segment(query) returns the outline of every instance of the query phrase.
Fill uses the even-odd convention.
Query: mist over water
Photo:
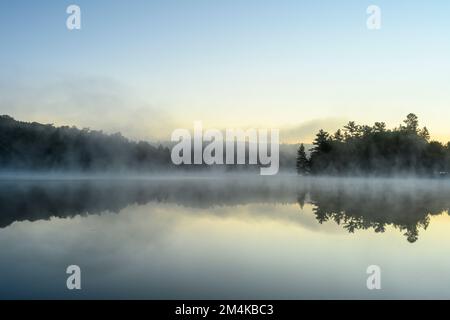
[[[4,289],[0,294],[0,298],[193,298],[405,298],[450,298],[450,290],[442,285],[442,280],[450,280],[442,270],[450,266],[450,259],[446,253],[450,248],[449,227],[450,185],[449,180],[423,179],[304,178],[292,175],[265,177],[254,175],[190,175],[153,176],[119,176],[49,176],[3,176],[0,182],[0,242],[4,244],[0,250],[0,278]],[[372,264],[380,265],[386,283],[382,291],[372,292],[365,287],[366,267]],[[78,264],[83,270],[83,289],[78,292],[67,291],[65,268],[71,264]]]

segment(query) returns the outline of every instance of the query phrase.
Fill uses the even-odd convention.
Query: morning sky
[[[0,2],[0,113],[10,115],[19,120],[72,125],[113,132],[118,131],[131,138],[158,140],[170,140],[170,133],[177,128],[192,128],[196,119],[211,128],[280,128],[284,142],[310,142],[318,128],[334,130],[350,120],[371,124],[376,121],[385,121],[389,127],[397,126],[408,112],[415,112],[431,132],[432,138],[443,141],[450,140],[450,35],[450,1],[324,0],[319,1],[279,0],[160,0],[31,1],[17,0]],[[81,30],[69,31],[66,27],[66,7],[75,3],[81,7]],[[380,6],[382,14],[381,30],[368,30],[366,8],[373,4]]]

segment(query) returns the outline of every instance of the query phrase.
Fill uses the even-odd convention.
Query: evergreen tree
[[[386,124],[383,122],[375,122],[374,126],[373,127],[373,131],[376,132],[380,133],[385,132],[386,132]]]
[[[306,155],[305,148],[303,144],[301,144],[297,152],[297,156],[296,165],[297,173],[300,175],[308,174],[309,172],[309,161]]]
[[[377,122],[372,126],[358,125],[351,121],[344,128],[344,140],[339,129],[333,136],[322,130],[317,133],[309,160],[310,174],[327,174],[336,175],[363,174],[380,175],[402,174],[409,175],[413,174],[435,176],[447,176],[450,169],[450,144],[445,145],[435,141],[430,141],[430,134],[427,128],[419,129],[418,117],[410,112],[399,128],[387,129],[385,123]]]
[[[334,135],[334,139],[337,141],[342,142],[344,139],[344,135],[342,133],[341,129],[338,129]]]
[[[359,129],[359,125],[357,125],[354,121],[350,121],[346,126],[344,126],[345,131],[345,135],[346,139],[353,138],[358,136]]]
[[[314,146],[314,151],[318,151],[327,152],[331,149],[330,142],[331,141],[329,133],[325,132],[324,130],[320,129],[318,133],[317,132],[316,137],[313,143],[315,147]]]
[[[427,128],[425,126],[420,132],[420,136],[427,141],[431,140],[430,139],[430,134]]]
[[[405,125],[406,126],[402,126],[402,129],[407,132],[417,134],[419,125],[418,118],[415,114],[411,113],[409,114],[408,114],[406,119],[403,121]]]

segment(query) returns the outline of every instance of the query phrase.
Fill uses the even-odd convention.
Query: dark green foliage
[[[413,114],[409,114],[401,127],[389,131],[384,123],[377,122],[372,126],[361,126],[349,121],[342,131],[338,130],[333,136],[322,130],[317,134],[308,164],[308,170],[313,174],[328,174],[337,175],[360,174],[380,175],[403,174],[432,175],[446,175],[450,168],[450,152],[449,143],[445,146],[435,141],[429,141],[430,135],[427,128],[419,129],[419,124],[417,116]]]
[[[298,175],[299,174],[304,175],[309,173],[309,161],[306,155],[305,148],[303,144],[301,144],[297,152],[296,167]]]
[[[108,135],[98,131],[92,131],[88,129],[78,129],[74,127],[57,127],[35,123],[19,122],[8,116],[0,116],[0,168],[4,169],[27,170],[94,170],[101,171],[126,169],[131,170],[151,169],[155,168],[168,167],[171,162],[169,148],[155,147],[146,142],[131,142],[119,134]]]

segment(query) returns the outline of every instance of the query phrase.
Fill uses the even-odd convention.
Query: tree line
[[[158,169],[168,167],[171,162],[169,149],[160,145],[156,147],[142,141],[136,142],[128,140],[119,133],[110,135],[97,131],[66,126],[56,127],[50,124],[19,122],[8,116],[0,116],[0,169],[5,170],[62,170],[101,171],[131,169]]]
[[[221,172],[234,171],[257,172],[261,165],[258,160],[258,165],[216,165],[212,168],[206,164],[196,165],[183,165],[175,166],[171,159],[171,144],[156,146],[144,141],[135,142],[126,138],[119,133],[113,134],[106,134],[101,131],[66,126],[56,127],[51,124],[30,123],[18,121],[4,114],[0,119],[0,170],[35,171],[87,171],[94,172],[140,171],[145,172],[175,170],[189,171],[217,169]],[[295,165],[295,149],[288,145],[280,145],[280,169],[291,170]],[[246,156],[248,156],[248,145],[246,145]]]
[[[297,151],[297,156],[285,146],[280,146],[280,169],[286,170],[295,166],[299,174],[323,175],[383,175],[400,174],[433,175],[446,176],[450,168],[450,142],[445,145],[436,141],[430,141],[430,135],[426,127],[420,129],[417,115],[409,114],[403,124],[393,129],[387,129],[385,123],[379,121],[372,126],[359,125],[352,121],[332,135],[322,129],[317,133],[312,149],[308,152],[302,143]],[[104,171],[137,170],[150,171],[172,170],[177,167],[172,164],[170,148],[162,145],[155,146],[145,141],[134,142],[118,134],[106,134],[101,131],[66,126],[58,127],[48,124],[21,122],[5,115],[0,117],[0,170],[58,170]],[[248,166],[225,166],[225,170],[253,170]],[[196,170],[203,166],[180,166],[185,170]]]
[[[376,122],[373,126],[359,125],[352,121],[332,134],[322,130],[318,132],[308,155],[302,143],[298,149],[296,161],[296,167],[298,174],[305,175],[309,174],[314,175],[326,174],[331,175],[390,175],[394,174],[401,175],[418,175],[447,176],[450,168],[450,142],[445,145],[437,141],[430,141],[430,133],[426,127],[420,128],[418,118],[415,114],[410,113],[399,127],[387,130],[385,122]]]

